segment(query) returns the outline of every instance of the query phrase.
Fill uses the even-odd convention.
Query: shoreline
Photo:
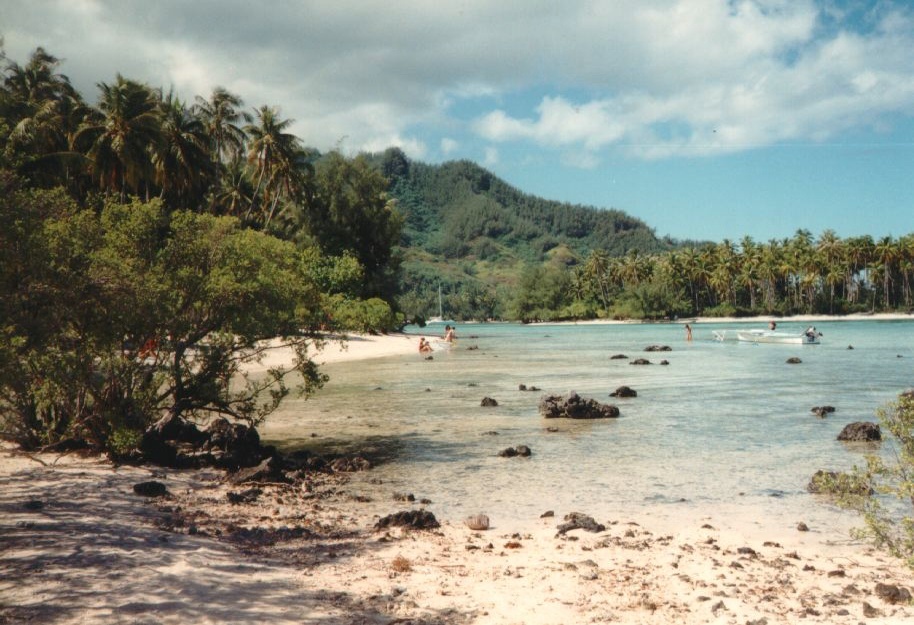
[[[356,491],[348,473],[311,474],[297,484],[231,484],[217,469],[177,470],[148,466],[115,466],[100,458],[75,455],[23,454],[0,442],[0,625],[25,622],[71,625],[143,624],[148,625],[269,623],[273,625],[383,623],[503,625],[608,622],[624,624],[671,623],[753,623],[888,624],[914,619],[914,605],[895,603],[880,585],[914,592],[914,573],[898,560],[849,538],[845,527],[820,526],[811,518],[788,521],[746,515],[731,507],[714,506],[657,515],[646,509],[593,517],[603,529],[558,531],[569,512],[591,514],[584,502],[579,510],[554,510],[554,515],[517,521],[494,518],[488,531],[471,531],[461,519],[441,518],[436,530],[373,529],[379,518],[368,510],[436,510],[436,505],[394,500],[388,486],[377,482],[369,492]],[[418,353],[419,336],[435,337],[433,333],[351,337],[345,346],[332,342],[314,360],[326,364]],[[168,499],[146,499],[133,493],[133,485],[152,479],[167,485]],[[282,364],[291,352],[276,349],[260,366]],[[800,521],[809,521],[809,532],[799,529]],[[543,494],[544,513],[550,496]]]
[[[900,313],[856,313],[845,315],[807,315],[779,316],[775,315],[767,316],[732,317],[686,317],[670,320],[647,321],[643,320],[623,320],[601,319],[574,321],[534,322],[526,325],[627,325],[702,324],[725,323],[766,324],[770,321],[775,321],[779,324],[783,323],[838,322],[871,321],[914,321],[914,314]]]
[[[898,561],[850,540],[835,540],[827,528],[776,530],[722,513],[684,519],[672,528],[638,515],[594,519],[602,528],[559,531],[567,510],[514,526],[474,532],[455,520],[442,520],[438,530],[373,529],[377,519],[362,512],[363,504],[347,492],[347,474],[315,475],[301,484],[230,484],[216,471],[113,466],[97,458],[22,454],[3,444],[0,455],[0,623],[38,622],[62,625],[124,623],[250,623],[342,625],[352,623],[473,623],[499,625],[587,622],[648,623],[808,623],[887,624],[914,617],[914,606],[895,603],[877,584],[914,591],[914,575]],[[167,485],[169,499],[149,500],[132,493],[133,484],[153,478]],[[421,509],[420,504],[390,501],[390,512]],[[250,498],[230,504],[228,492]]]
[[[317,365],[332,364],[414,354],[418,354],[418,341],[420,337],[433,340],[441,337],[431,333],[417,334],[407,334],[400,331],[381,335],[360,334],[355,333],[339,337],[328,337],[322,349],[309,352],[311,358]],[[292,349],[284,346],[279,338],[265,342],[266,351],[259,362],[249,363],[241,367],[242,371],[247,373],[262,372],[274,367],[283,366],[288,367],[291,363],[293,355]]]

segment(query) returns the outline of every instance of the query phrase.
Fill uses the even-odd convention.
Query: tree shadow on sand
[[[301,557],[290,560],[288,556],[272,558],[262,551],[245,558],[236,546],[208,537],[169,533],[156,528],[155,522],[163,513],[131,493],[133,484],[149,478],[149,470],[130,467],[113,472],[94,461],[75,468],[40,467],[0,476],[0,623],[130,623],[134,624],[209,623],[299,623],[321,625],[341,625],[345,623],[465,623],[469,614],[449,610],[437,612],[424,611],[422,616],[406,620],[388,612],[394,597],[384,594],[361,596],[353,592],[330,592],[321,587],[320,554],[332,551],[336,562],[377,547],[377,541],[352,539],[323,544],[320,540],[302,546]]]

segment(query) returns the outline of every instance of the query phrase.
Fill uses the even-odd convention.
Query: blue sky
[[[5,0],[0,3],[0,32],[8,58],[23,64],[38,45],[64,60],[61,70],[94,103],[99,82],[111,82],[117,73],[174,91],[190,101],[220,85],[241,96],[247,106],[277,105],[306,145],[353,154],[398,146],[414,159],[435,163],[458,158],[476,161],[521,190],[555,200],[622,210],[645,221],[660,234],[682,239],[784,238],[803,227],[816,235],[829,228],[841,236],[900,236],[914,231],[914,6],[903,0],[674,0],[588,1],[503,0],[296,2],[252,3],[248,0],[108,0]]]

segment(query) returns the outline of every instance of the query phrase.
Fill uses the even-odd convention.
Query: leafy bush
[[[403,326],[404,322],[402,313],[395,313],[387,302],[378,298],[373,298],[366,300],[351,299],[338,295],[331,297],[331,306],[334,328],[339,330],[373,334],[395,330]]]
[[[305,264],[293,244],[241,227],[237,219],[180,211],[169,214],[160,202],[107,203],[101,212],[81,211],[46,192],[18,192],[14,190],[0,198],[0,219],[21,225],[16,241],[0,239],[0,247],[27,253],[27,260],[0,264],[2,329],[0,333],[0,434],[32,449],[74,436],[98,447],[123,448],[127,443],[125,431],[139,431],[166,412],[188,416],[224,415],[256,424],[277,407],[289,391],[283,379],[294,370],[302,375],[302,392],[319,387],[324,380],[306,354],[322,316],[318,292],[304,270]],[[283,335],[296,353],[295,364],[235,383],[244,363],[256,360],[263,351],[262,340]]]
[[[857,511],[863,516],[864,526],[855,530],[854,534],[858,537],[870,540],[877,546],[904,560],[909,567],[914,569],[914,392],[908,391],[900,396],[897,401],[877,411],[880,424],[891,435],[886,444],[892,448],[882,455],[868,454],[865,467],[856,467],[847,477],[832,482],[830,492],[836,495],[840,504]]]

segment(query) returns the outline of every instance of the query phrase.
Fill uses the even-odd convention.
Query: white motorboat
[[[742,342],[804,345],[815,344],[819,344],[821,334],[813,328],[804,332],[792,332],[773,330],[740,330],[736,331],[737,339]]]

